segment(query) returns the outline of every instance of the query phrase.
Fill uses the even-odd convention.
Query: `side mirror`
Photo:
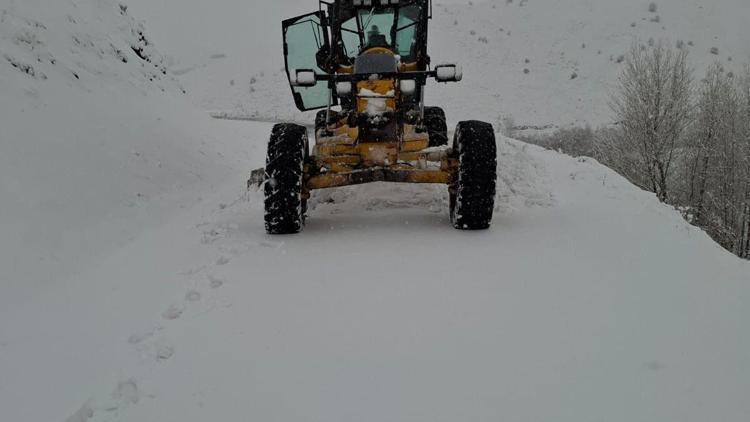
[[[439,82],[457,82],[462,80],[463,75],[461,66],[456,64],[442,64],[435,67],[436,75],[436,80]]]
[[[315,71],[307,69],[296,69],[290,76],[290,85],[297,87],[314,87],[317,83]]]

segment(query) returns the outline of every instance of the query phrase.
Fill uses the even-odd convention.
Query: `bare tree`
[[[656,193],[659,199],[666,202],[669,198],[669,183],[679,145],[691,121],[691,96],[692,70],[687,66],[687,50],[674,50],[661,41],[648,47],[635,43],[626,58],[625,67],[620,77],[617,89],[611,100],[611,107],[619,123],[619,129],[600,145],[600,151],[605,160],[633,180]]]
[[[734,135],[737,109],[737,104],[733,82],[727,75],[719,62],[709,68],[705,79],[701,81],[697,106],[696,123],[689,145],[691,153],[691,163],[688,169],[690,184],[688,203],[694,207],[696,219],[699,224],[706,224],[706,198],[709,187],[709,178],[720,178],[724,176],[723,171],[734,170],[726,166],[727,155],[724,150]]]
[[[719,244],[741,257],[750,259],[750,63],[738,78],[718,62],[710,66],[705,77],[697,85],[694,107],[691,72],[686,63],[686,51],[673,51],[660,42],[651,47],[635,44],[629,54],[611,105],[618,121],[616,125],[595,131],[594,156],[643,188],[655,192],[661,200],[681,207],[690,221],[706,230]]]
[[[595,132],[594,147],[594,157],[603,164],[611,168],[628,179],[632,183],[645,190],[654,191],[654,190],[649,178],[640,170],[643,168],[643,161],[636,145],[628,139],[624,137],[624,131],[620,123],[613,126],[600,128]]]
[[[738,116],[739,124],[739,134],[741,154],[741,181],[742,201],[741,207],[742,211],[739,223],[739,240],[736,248],[735,253],[744,258],[750,259],[750,63],[744,67],[744,71],[737,84],[737,92],[739,108]]]
[[[733,74],[724,70],[722,64],[717,62],[710,67],[705,78],[701,80],[698,92],[695,122],[685,149],[684,172],[688,185],[682,198],[676,200],[692,210],[693,222],[702,227],[720,244],[740,256],[748,256],[747,247],[750,211],[750,188],[747,184],[750,180],[750,143],[748,139],[748,124],[750,93],[743,94],[750,86],[750,79],[735,78]]]

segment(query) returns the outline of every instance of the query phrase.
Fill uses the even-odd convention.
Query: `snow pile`
[[[314,191],[308,206],[314,210],[318,209],[334,215],[342,213],[346,210],[364,212],[415,208],[422,209],[441,217],[447,215],[449,196],[444,186],[434,185],[382,184],[372,184]],[[495,211],[498,215],[511,215],[533,207],[551,207],[555,205],[555,199],[548,171],[528,151],[533,146],[498,135],[498,175]]]
[[[507,214],[535,206],[546,207],[555,206],[555,196],[547,169],[528,153],[528,149],[533,147],[527,144],[501,137],[498,143],[498,176],[495,211],[503,214]]]

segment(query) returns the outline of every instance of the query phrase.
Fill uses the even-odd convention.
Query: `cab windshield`
[[[416,36],[421,6],[414,4],[399,7],[397,11],[395,7],[384,7],[359,10],[357,14],[342,24],[341,36],[348,58],[355,59],[361,51],[371,48],[380,47],[391,49],[405,61],[415,60]],[[395,30],[395,41],[392,37]]]

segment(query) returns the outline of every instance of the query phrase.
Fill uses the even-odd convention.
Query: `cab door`
[[[317,55],[330,51],[328,31],[325,25],[325,15],[324,11],[319,11],[283,21],[284,50],[286,70],[297,108],[302,111],[314,110],[327,107],[330,93],[327,84],[319,83],[312,87],[296,87],[291,85],[291,75],[295,75],[297,69],[311,69],[320,74],[326,74],[325,70],[320,67],[317,59]]]

